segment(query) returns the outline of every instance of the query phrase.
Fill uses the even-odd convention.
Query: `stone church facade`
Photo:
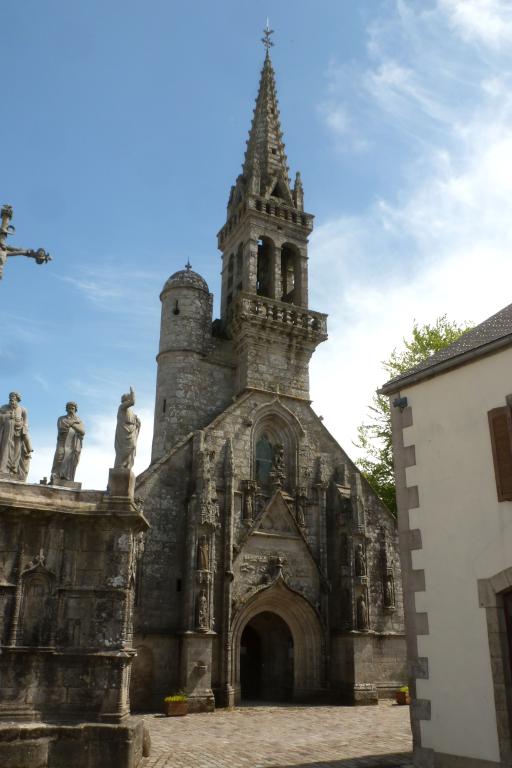
[[[150,526],[139,568],[135,613],[135,641],[138,653],[131,675],[132,708],[161,707],[161,698],[182,688],[188,691],[190,710],[234,705],[245,699],[371,703],[402,685],[406,676],[401,580],[395,521],[310,406],[308,365],[316,346],[327,339],[326,316],[308,307],[308,241],[314,217],[305,211],[303,189],[299,173],[291,186],[280,124],[273,67],[267,51],[242,172],[230,192],[226,222],[217,236],[222,258],[221,318],[212,323],[212,296],[204,279],[188,266],[172,275],[163,287],[152,462],[136,483]]]

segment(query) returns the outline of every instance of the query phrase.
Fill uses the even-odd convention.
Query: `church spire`
[[[293,205],[287,161],[280,123],[274,70],[270,56],[270,47],[274,45],[269,36],[274,32],[269,28],[268,19],[262,40],[266,49],[266,53],[260,79],[259,89],[243,165],[243,175],[246,185],[252,193],[266,197],[270,195],[281,198],[286,202]]]

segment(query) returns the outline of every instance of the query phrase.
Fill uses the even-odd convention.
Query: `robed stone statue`
[[[130,409],[135,403],[135,393],[130,386],[130,392],[122,395],[120,404],[117,415],[117,424],[115,436],[115,469],[126,469],[131,470],[133,466],[136,452],[136,446],[141,424],[140,420],[136,414]]]
[[[26,481],[28,473],[32,449],[28,432],[28,419],[26,409],[20,405],[21,397],[18,392],[10,392],[8,404],[0,407],[0,476],[22,481]]]
[[[77,415],[78,406],[75,402],[71,401],[65,404],[66,414],[57,419],[57,444],[51,474],[50,484],[57,484],[61,481],[74,481],[76,470],[80,457],[85,429],[83,422]]]

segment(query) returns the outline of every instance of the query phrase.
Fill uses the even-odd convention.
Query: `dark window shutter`
[[[488,412],[495,473],[498,496],[498,501],[512,500],[512,411],[510,407],[504,406],[505,407],[496,408]]]

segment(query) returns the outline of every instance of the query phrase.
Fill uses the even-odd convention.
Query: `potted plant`
[[[183,716],[188,714],[188,702],[186,692],[180,691],[177,693],[169,696],[164,699],[165,711],[166,716]]]
[[[402,686],[395,694],[396,703],[400,705],[406,705],[410,704],[409,690],[408,686]]]

